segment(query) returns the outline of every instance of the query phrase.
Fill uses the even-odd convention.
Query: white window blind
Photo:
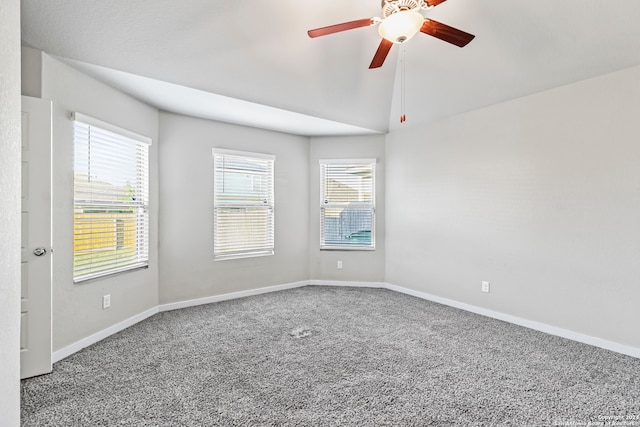
[[[73,271],[74,283],[124,271],[148,266],[149,238],[149,201],[148,156],[150,139],[75,112],[74,121],[74,239],[73,245],[74,262]]]
[[[370,250],[375,249],[375,159],[342,159],[338,160],[320,160],[320,203],[321,231],[320,245],[321,249],[341,249]]]
[[[274,156],[264,154],[250,153],[219,149],[214,149],[214,259],[218,260],[270,255],[274,255]]]

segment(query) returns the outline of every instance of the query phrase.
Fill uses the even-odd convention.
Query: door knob
[[[42,256],[42,255],[46,254],[47,250],[43,247],[38,247],[33,251],[34,255],[38,256]]]

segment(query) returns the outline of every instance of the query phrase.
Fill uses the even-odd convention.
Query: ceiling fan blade
[[[364,19],[356,20],[333,25],[315,29],[308,31],[309,37],[313,38],[326,35],[348,30],[364,27],[372,25],[376,23],[373,18],[366,18]]]
[[[447,0],[426,0],[426,4],[427,3],[429,7],[433,7],[438,5],[442,3]]]
[[[382,66],[393,44],[392,42],[386,39],[382,38],[379,46],[369,67],[369,69],[378,68]]]
[[[430,19],[425,19],[420,31],[426,34],[455,45],[459,47],[464,47],[476,36]]]

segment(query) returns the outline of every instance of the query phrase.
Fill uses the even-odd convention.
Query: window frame
[[[149,153],[152,142],[150,138],[78,112],[73,112],[70,117],[73,122],[74,135],[73,140],[74,148],[73,221],[72,274],[74,285],[122,273],[148,268],[149,264],[149,248],[150,232]],[[113,168],[114,182],[125,176],[135,176],[135,183],[132,187],[134,196],[130,200],[110,199],[103,187],[102,192],[93,192],[94,187],[88,175],[84,189],[77,176],[83,169],[77,165],[85,160],[80,158],[81,150],[87,149],[87,172],[97,163],[112,161],[120,154],[123,145],[135,152],[136,157],[133,169]],[[105,261],[105,255],[96,257],[96,263],[105,262],[106,269],[89,265],[86,269],[79,268],[80,258],[99,253],[95,247],[83,250],[76,248],[86,243],[87,235],[95,235],[100,229],[104,230],[105,218],[80,218],[80,209],[84,215],[98,212],[104,214],[114,221],[113,241],[116,253],[124,245],[125,237],[121,233],[131,233],[126,239],[134,241],[133,253],[123,257],[117,256]],[[93,145],[99,144],[100,138],[111,137],[115,143],[105,152],[96,157],[100,149],[92,149],[92,131],[96,135],[93,139]],[[125,219],[134,222],[134,228],[127,232],[124,227],[124,219],[116,216],[125,212],[133,216]],[[91,231],[89,233],[79,232],[86,224]],[[96,197],[86,197],[87,187],[91,189],[90,193]],[[87,136],[78,137],[86,128]]]
[[[212,148],[213,160],[213,261],[219,261],[267,256],[275,255],[275,164],[276,156],[271,154],[226,149],[222,148]],[[264,162],[268,173],[265,199],[264,203],[240,201],[219,201],[217,195],[217,182],[219,170],[216,165],[216,156],[222,158],[229,156],[246,160],[250,162]],[[267,225],[264,231],[264,239],[268,244],[263,246],[257,245],[240,250],[232,251],[218,246],[220,232],[218,228],[219,209],[250,209],[264,209],[267,213]]]
[[[319,249],[322,251],[376,251],[376,174],[377,158],[357,158],[353,159],[343,158],[339,159],[319,159],[320,178],[319,189],[320,220],[319,229]],[[371,202],[351,202],[356,204],[349,208],[346,203],[327,203],[325,189],[325,172],[324,167],[328,165],[360,167],[366,166],[371,168]],[[353,210],[362,209],[371,210],[371,240],[370,245],[362,245],[346,244],[342,245],[333,243],[327,244],[325,233],[325,221],[324,209],[334,209]]]

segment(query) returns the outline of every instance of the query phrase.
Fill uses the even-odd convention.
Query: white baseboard
[[[388,289],[456,308],[482,315],[488,317],[525,327],[552,335],[557,336],[630,356],[640,358],[640,348],[629,346],[576,332],[546,324],[510,315],[476,306],[402,287],[386,283],[385,287]]]
[[[89,346],[98,342],[139,322],[146,319],[159,312],[158,307],[156,306],[141,313],[118,323],[78,341],[52,353],[52,363],[55,363]]]
[[[372,282],[350,281],[343,281],[321,280],[310,280],[308,284],[316,286],[331,286],[354,287],[381,288],[387,288],[387,283],[381,282]]]
[[[640,358],[640,348],[625,345],[538,322],[533,321],[491,310],[422,292],[382,282],[335,281],[327,280],[309,280],[225,294],[159,305],[144,312],[116,324],[101,331],[54,352],[52,356],[52,363],[58,362],[84,348],[125,329],[157,313],[161,312],[240,298],[310,285],[319,286],[334,286],[380,288],[387,289],[478,314],[518,325],[553,335],[638,358]]]
[[[300,281],[291,283],[260,288],[218,295],[207,297],[164,304],[158,306],[159,312],[167,311],[189,307],[207,304],[234,299],[289,289],[305,286],[310,284],[309,281]]]

